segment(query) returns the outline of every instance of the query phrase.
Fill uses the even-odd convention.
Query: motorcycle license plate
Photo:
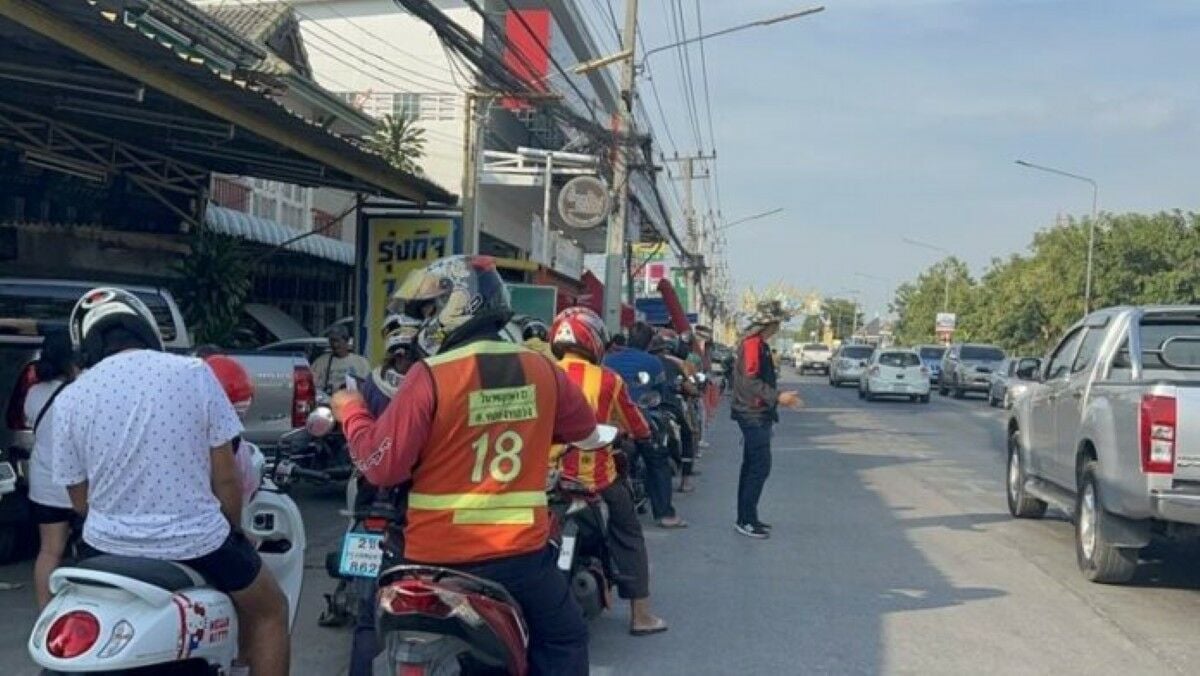
[[[562,541],[557,563],[558,568],[563,571],[570,571],[575,549],[576,539],[576,535],[564,535]]]
[[[356,532],[351,532],[344,535],[339,571],[341,575],[350,577],[377,578],[382,561],[383,534]]]

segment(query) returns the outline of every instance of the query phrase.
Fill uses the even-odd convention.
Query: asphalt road
[[[1163,547],[1151,551],[1134,585],[1110,588],[1085,582],[1075,568],[1071,524],[1054,512],[1042,521],[1013,521],[1006,512],[1003,489],[1002,413],[978,399],[959,401],[935,396],[931,404],[859,401],[851,388],[834,390],[817,377],[797,383],[808,406],[801,412],[785,412],[774,441],[774,468],[761,508],[762,518],[775,526],[771,540],[754,541],[733,532],[733,507],[740,451],[737,431],[723,411],[712,431],[695,494],[676,496],[677,507],[692,524],[688,530],[667,532],[648,525],[654,606],[672,625],[666,634],[638,639],[627,635],[628,611],[623,604],[591,624],[593,674],[844,674],[875,673],[1166,674],[1193,671],[1200,657],[1195,628],[1200,612],[1200,574],[1192,559]],[[310,530],[309,575],[293,640],[294,674],[320,676],[344,674],[350,632],[317,627],[322,595],[333,587],[323,575],[323,554],[337,542],[342,526],[338,492],[304,487],[296,492]],[[23,646],[33,619],[29,562],[0,568],[0,581],[27,583],[24,588],[0,593],[0,659],[5,675],[32,673]]]

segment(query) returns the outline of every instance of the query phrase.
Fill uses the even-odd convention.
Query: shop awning
[[[333,121],[300,117],[279,103],[284,94],[297,93],[282,81],[264,82],[249,76],[266,57],[263,50],[183,0],[160,0],[150,3],[127,0],[5,0],[0,9],[0,99],[50,119],[87,127],[161,156],[183,160],[219,173],[250,176],[306,186],[324,186],[398,197],[421,203],[453,203],[457,197],[425,178],[399,171],[351,138],[330,131]],[[52,156],[46,161],[81,173],[79,152],[38,147],[33,140],[19,138],[19,130],[12,143],[20,151]],[[133,169],[107,165],[99,158],[87,157],[87,175]]]
[[[205,218],[207,225],[217,232],[263,244],[277,246],[297,237],[303,233],[270,220],[210,204],[207,208]],[[312,234],[285,245],[285,249],[352,266],[355,262],[355,250],[350,244],[324,236]]]

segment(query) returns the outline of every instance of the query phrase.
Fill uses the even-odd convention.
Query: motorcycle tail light
[[[384,608],[392,614],[400,615],[405,614],[420,614],[443,618],[451,616],[452,608],[445,603],[435,587],[420,579],[406,579],[395,583],[385,588],[381,594],[381,601]]]
[[[387,519],[382,517],[370,517],[363,520],[363,527],[370,532],[380,532],[384,531],[387,525]]]
[[[90,613],[83,611],[71,611],[57,618],[48,630],[46,648],[52,656],[62,659],[69,659],[77,657],[85,653],[95,645],[100,635],[100,624],[98,619]]]

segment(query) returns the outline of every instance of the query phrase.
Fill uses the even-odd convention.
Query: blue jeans
[[[771,443],[773,423],[769,420],[737,420],[743,436],[743,459],[739,476],[737,502],[737,524],[751,524],[758,523],[758,503],[771,469]]]
[[[557,569],[557,550],[548,546],[541,551],[480,564],[452,566],[457,569],[501,584],[519,603],[529,630],[528,658],[531,676],[585,676],[589,673],[588,630],[580,610],[568,586],[566,577]]]

